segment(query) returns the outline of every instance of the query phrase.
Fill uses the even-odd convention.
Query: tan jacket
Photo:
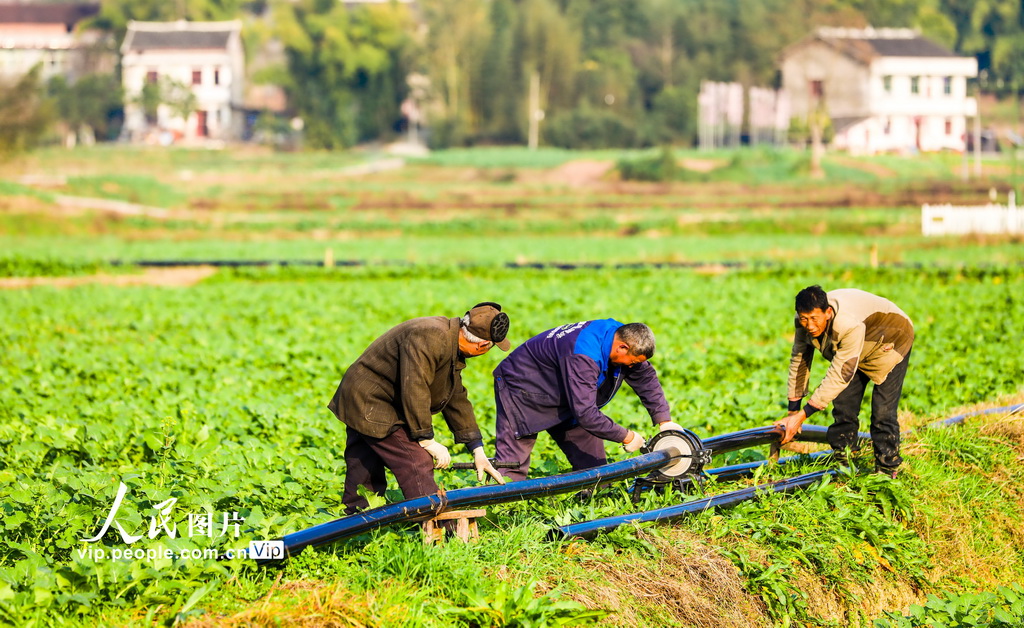
[[[474,413],[461,377],[461,371],[467,366],[458,349],[460,319],[437,316],[414,319],[401,323],[375,340],[347,370],[328,406],[338,419],[359,433],[376,438],[383,438],[402,425],[407,426],[413,440],[433,438],[432,415],[440,412],[459,443],[468,443],[482,438]]]
[[[890,372],[910,352],[914,339],[914,327],[909,317],[891,301],[856,288],[828,291],[827,298],[835,314],[822,337],[812,338],[795,320],[795,334],[791,357],[788,386],[789,399],[803,398],[806,394],[809,372],[815,348],[831,363],[823,380],[807,402],[815,408],[824,409],[850,384],[858,368],[876,385],[884,382]]]

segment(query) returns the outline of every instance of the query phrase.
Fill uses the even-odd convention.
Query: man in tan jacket
[[[446,447],[433,439],[432,415],[440,412],[458,443],[464,443],[473,455],[479,481],[483,481],[485,472],[501,484],[505,482],[485,455],[480,431],[461,376],[467,358],[482,355],[496,345],[504,351],[511,349],[508,340],[509,319],[497,303],[485,302],[475,306],[462,317],[422,317],[403,322],[376,339],[346,371],[328,407],[347,428],[345,459],[347,467],[343,500],[348,515],[368,506],[367,500],[357,492],[361,485],[382,496],[387,486],[385,469],[392,470],[406,500],[432,494],[438,491],[432,469],[449,467],[450,455]]]
[[[915,336],[912,321],[901,309],[887,299],[857,289],[843,289],[826,292],[816,284],[800,291],[796,297],[795,335],[791,356],[788,385],[789,415],[775,423],[786,429],[782,444],[787,443],[795,437],[806,418],[832,403],[834,422],[828,429],[827,440],[834,450],[856,449],[860,407],[868,382],[873,383],[870,430],[875,456],[875,471],[894,477],[902,459],[899,453],[900,437],[897,409]],[[816,348],[830,364],[823,380],[801,409],[801,401],[808,391],[809,370]]]

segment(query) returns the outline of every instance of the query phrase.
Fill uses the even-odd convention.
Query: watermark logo
[[[285,557],[284,541],[280,540],[264,540],[262,541],[251,541],[248,550],[248,558],[259,560],[279,560]]]
[[[85,542],[98,542],[112,527],[118,532],[123,542],[129,545],[145,537],[153,540],[163,532],[170,538],[178,538],[178,526],[171,515],[178,498],[170,498],[153,506],[158,513],[151,518],[147,533],[134,535],[128,532],[117,518],[119,510],[128,491],[128,487],[121,481],[113,504],[105,520],[96,535],[90,538],[81,539]],[[245,520],[237,511],[221,513],[221,517],[215,519],[212,512],[188,513],[187,537],[204,536],[210,538],[219,538],[227,535],[229,529],[233,530],[233,537],[238,538],[240,534],[240,526]],[[219,526],[219,534],[215,534]]]

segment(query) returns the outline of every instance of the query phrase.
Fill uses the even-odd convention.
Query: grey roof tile
[[[160,31],[137,30],[133,34],[130,44],[130,49],[136,51],[158,49],[225,49],[228,44],[232,31],[228,30],[208,31],[190,31],[186,30]]]

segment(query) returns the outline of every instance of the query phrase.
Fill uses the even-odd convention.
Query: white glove
[[[495,479],[498,484],[505,484],[505,480],[493,466],[485,453],[484,448],[481,446],[473,449],[472,453],[474,458],[474,463],[477,473],[478,481],[483,482],[485,473]]]
[[[447,468],[451,461],[451,457],[447,448],[439,443],[431,439],[419,441],[420,446],[424,448],[432,457],[435,461],[434,468],[443,469]]]
[[[626,439],[623,443],[623,447],[626,452],[635,452],[645,445],[645,439],[638,433],[630,430],[627,435]]]
[[[659,431],[663,432],[668,430],[681,431],[684,429],[680,425],[670,420],[659,424]]]

